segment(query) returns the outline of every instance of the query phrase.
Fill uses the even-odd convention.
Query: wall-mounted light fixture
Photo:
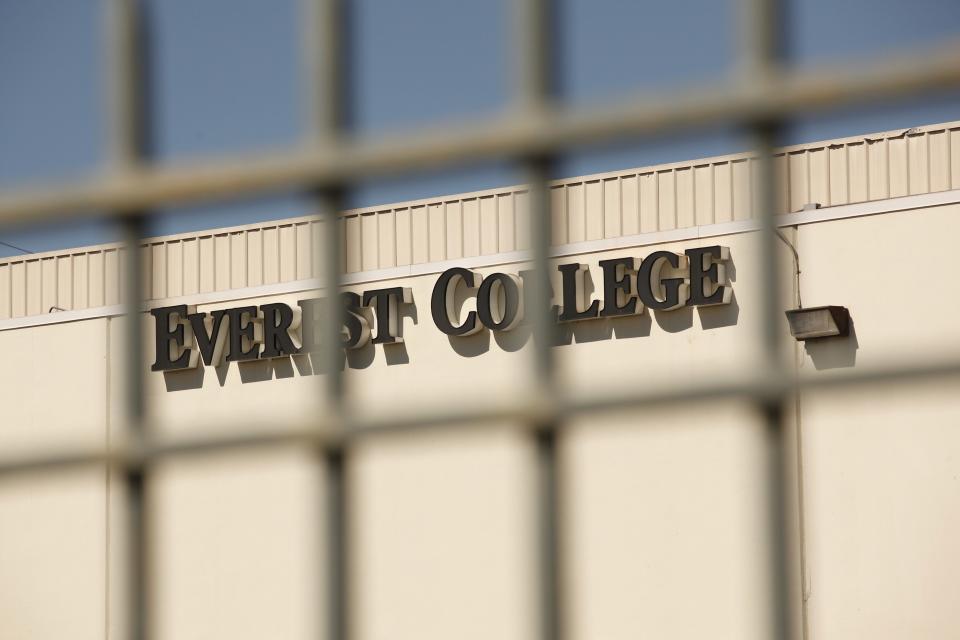
[[[847,336],[849,332],[849,312],[846,307],[829,305],[817,307],[793,309],[785,311],[792,336],[799,341],[838,336]]]

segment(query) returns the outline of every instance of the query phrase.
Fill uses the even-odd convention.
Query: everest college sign
[[[170,371],[208,365],[292,356],[320,350],[326,298],[299,299],[294,307],[280,302],[201,312],[188,305],[158,307],[149,311],[155,320],[156,359],[152,371]],[[602,276],[597,295],[588,294],[585,278],[587,266],[576,262],[557,265],[560,278],[559,304],[553,305],[553,316],[562,323],[641,314],[646,309],[668,311],[682,307],[728,304],[733,292],[727,276],[728,247],[714,246],[687,249],[683,254],[657,250],[643,258],[623,257],[599,261]],[[534,272],[480,274],[467,268],[453,267],[438,275],[429,303],[435,328],[452,337],[468,336],[481,331],[510,331],[523,321],[525,305],[524,285]],[[371,344],[393,344],[403,341],[401,306],[415,304],[410,287],[394,287],[339,294],[342,310],[341,347],[355,350]],[[464,315],[460,308],[466,298],[475,298],[475,308]]]

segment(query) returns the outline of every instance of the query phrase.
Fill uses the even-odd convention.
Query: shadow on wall
[[[641,314],[560,324],[555,345],[561,346],[617,339],[630,339],[650,336],[653,322],[664,332],[675,333],[690,329],[693,325],[694,310],[688,306],[672,311],[647,311]],[[241,382],[245,384],[321,373],[322,365],[315,355],[298,355],[276,358],[235,363]],[[473,335],[464,337],[447,336],[452,350],[462,357],[471,358],[480,356],[490,351],[492,341],[503,351],[515,352],[523,348],[531,339],[532,327],[528,324],[523,324],[506,332],[481,331]],[[347,351],[343,357],[341,367],[351,369],[365,369],[373,364],[378,349],[382,349],[386,364],[390,366],[408,364],[410,359],[405,342],[377,345],[371,342],[360,348]],[[214,367],[198,366],[197,368],[163,372],[166,391],[172,392],[202,388],[208,369],[213,370],[221,387],[225,385],[231,363],[226,362]],[[722,306],[696,308],[702,328],[706,330],[737,325],[740,310],[735,295],[730,303]],[[821,349],[815,344],[807,346],[820,351],[810,353],[818,369],[853,365],[856,345],[849,364],[839,364],[844,358],[831,352],[836,348]],[[403,315],[417,324],[416,309],[412,308]],[[851,337],[855,346],[856,341],[851,325]],[[818,364],[828,361],[835,364]]]
[[[652,322],[649,313],[605,319],[590,320],[560,325],[557,342],[557,346],[565,346],[573,344],[588,343],[613,339],[623,339],[645,337],[650,335]]]
[[[240,362],[236,363],[241,382],[245,384],[279,379],[317,375],[322,373],[322,364],[319,360],[320,356],[312,354],[303,354],[269,359]],[[341,360],[341,368],[362,369],[369,367],[373,363],[377,348],[382,348],[386,364],[390,366],[410,363],[405,343],[401,342],[390,344],[378,345],[368,342],[364,347],[346,352]],[[172,392],[202,388],[207,369],[213,369],[221,387],[225,385],[231,363],[224,362],[214,367],[198,366],[196,368],[163,372],[166,391]],[[404,326],[405,321],[409,319],[414,325],[418,324],[418,315],[414,305],[402,305],[400,327]]]
[[[166,371],[163,373],[166,391],[171,392],[202,388],[205,375],[205,367],[199,366],[193,369],[187,369],[175,371]]]
[[[242,383],[260,382],[275,379],[291,378],[297,375],[303,376],[312,375],[314,371],[311,362],[311,355],[296,356],[243,362],[238,362],[236,366]],[[208,369],[213,369],[221,387],[225,385],[230,363],[225,362],[215,367],[208,367],[200,365],[195,368],[163,372],[166,391],[171,392],[202,388]]]
[[[642,314],[609,318],[600,318],[559,324],[555,346],[565,346],[617,339],[616,340],[649,337],[654,320],[660,329],[669,333],[678,333],[693,328],[694,311],[690,306],[670,311],[654,311],[646,310]],[[528,324],[523,324],[508,332],[482,331],[476,334],[464,337],[448,336],[448,341],[452,349],[461,357],[476,357],[487,353],[491,347],[491,335],[500,349],[510,352],[518,351],[530,340],[532,327]],[[740,309],[735,293],[729,304],[696,308],[702,329],[707,330],[735,326],[739,320]]]
[[[850,317],[849,324],[849,334],[845,337],[833,337],[806,341],[804,345],[806,351],[814,365],[816,370],[826,370],[840,368],[847,368],[855,366],[857,352],[859,345],[854,321]]]
[[[739,320],[740,309],[737,297],[736,291],[733,291],[730,303],[723,305],[698,307],[697,312],[699,316],[701,326],[703,330],[710,330],[725,327],[735,326]]]
[[[483,354],[489,351],[490,347],[490,331],[483,330],[469,336],[448,336],[448,341],[452,349],[459,355],[463,357],[475,357]]]

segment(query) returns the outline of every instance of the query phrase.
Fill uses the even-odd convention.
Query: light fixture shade
[[[829,305],[818,307],[794,309],[785,312],[792,336],[799,341],[838,336],[847,336],[849,332],[849,312],[846,307]]]

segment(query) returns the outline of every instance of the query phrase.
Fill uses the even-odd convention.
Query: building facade
[[[571,638],[763,637],[770,590],[766,568],[763,428],[751,405],[735,397],[692,404],[576,417],[561,440],[567,626]],[[736,155],[558,181],[551,187],[559,341],[554,351],[564,387],[583,398],[632,383],[639,388],[743,374],[758,362],[760,247],[751,157]],[[798,628],[809,639],[943,637],[960,627],[955,576],[960,568],[960,410],[955,377],[839,389],[824,385],[798,395],[791,406],[792,551]],[[849,309],[849,335],[800,342],[783,326],[785,354],[802,375],[824,377],[901,362],[936,362],[960,356],[953,277],[960,213],[960,122],[791,147],[778,154],[783,310],[834,305]],[[523,320],[529,217],[525,190],[514,187],[345,212],[340,219],[349,320],[344,330],[347,401],[372,412],[390,413],[437,402],[486,402],[521,393],[529,365],[530,326]],[[349,461],[353,624],[358,638],[528,638],[534,627],[530,449],[514,428],[435,430],[363,443]],[[324,408],[310,347],[324,224],[313,217],[149,239],[144,243],[144,325],[152,361],[144,363],[152,422],[163,434],[186,435],[305,419]],[[310,455],[279,449],[165,463],[150,488],[152,600],[159,638],[316,638],[323,593],[315,576],[322,540],[317,531],[322,480]],[[11,451],[65,443],[113,443],[122,435],[124,251],[116,244],[0,260],[0,382],[7,400],[0,446]],[[24,478],[0,485],[0,638],[122,638],[123,569],[122,481],[98,469]]]

